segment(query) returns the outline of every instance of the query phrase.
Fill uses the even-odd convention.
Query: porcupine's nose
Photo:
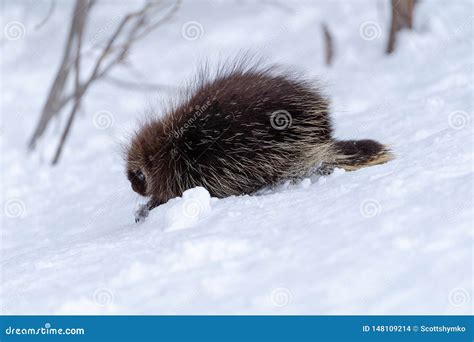
[[[141,183],[137,182],[131,182],[131,186],[133,191],[143,196],[147,195],[146,194],[146,190],[144,186]]]

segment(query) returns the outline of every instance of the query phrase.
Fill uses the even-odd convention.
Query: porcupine
[[[263,66],[246,58],[242,58],[220,68],[210,77],[209,67],[203,68],[196,78],[182,95],[181,100],[160,117],[150,119],[137,130],[126,151],[127,176],[134,191],[148,198],[148,202],[137,211],[135,218],[136,222],[145,218],[150,210],[172,198],[180,196],[185,190],[198,186],[205,187],[213,197],[223,198],[234,195],[251,194],[264,187],[272,186],[287,180],[297,179],[317,170],[327,173],[336,167],[351,171],[364,167],[385,163],[393,158],[391,152],[385,145],[373,140],[338,140],[334,139],[329,110],[329,101],[315,83],[288,70],[275,66]]]

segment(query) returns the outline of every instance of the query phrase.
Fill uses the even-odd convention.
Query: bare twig
[[[179,8],[183,0],[176,0],[176,1],[168,13],[162,18],[156,22],[148,25],[145,29],[134,37],[132,37],[132,41],[125,41],[124,43],[115,45],[116,46],[110,46],[108,53],[116,52],[118,50],[122,50],[133,43],[135,43],[143,38],[147,35],[152,31],[158,27],[172,19],[175,14]],[[99,43],[93,45],[90,50],[85,52],[85,54],[89,54],[93,51],[99,48],[101,44]],[[152,16],[151,10],[157,8],[148,7],[150,13],[149,13],[148,17]],[[152,3],[155,7],[158,3]]]
[[[78,16],[77,17],[75,30],[76,34],[76,48],[74,64],[75,73],[74,86],[74,104],[72,108],[66,125],[57,148],[55,155],[52,161],[52,165],[57,164],[64,146],[64,144],[69,133],[75,116],[81,105],[82,95],[85,93],[81,90],[80,77],[81,51],[83,35],[85,25],[87,18],[87,12],[92,7],[88,6],[88,10],[82,12],[84,13]],[[82,1],[88,1],[86,0],[79,0]]]
[[[45,17],[39,23],[34,26],[35,30],[37,30],[44,26],[51,16],[54,11],[56,4],[55,0],[51,0],[50,3],[50,7],[49,5],[48,11]]]
[[[391,0],[391,24],[387,46],[386,53],[389,54],[393,52],[395,48],[396,40],[396,36],[399,31],[404,28],[412,29],[413,23],[413,17],[415,2],[415,0]]]
[[[332,36],[327,25],[323,22],[322,27],[324,38],[325,62],[327,66],[331,65],[333,58],[334,53],[333,42]]]
[[[69,74],[72,46],[74,40],[77,23],[77,17],[83,14],[87,11],[87,6],[84,6],[85,2],[81,0],[77,0],[73,12],[73,19],[68,36],[64,51],[62,60],[54,81],[49,91],[49,94],[45,103],[42,109],[40,118],[35,130],[30,139],[28,146],[30,150],[33,150],[39,137],[43,134],[50,120],[57,115],[62,106],[61,106],[64,89]]]
[[[168,13],[162,18],[156,22],[150,25],[138,35],[134,38],[134,41],[137,41],[141,39],[147,35],[152,31],[158,27],[171,20],[176,13],[179,8],[181,4],[182,0],[177,0],[174,5]]]
[[[81,80],[81,61],[86,55],[83,51],[82,40],[88,15],[97,0],[76,0],[72,22],[64,52],[62,61],[41,114],[41,116],[35,131],[30,140],[29,148],[33,149],[38,139],[44,132],[50,120],[61,112],[68,103],[72,101],[72,105],[65,128],[61,135],[55,155],[52,161],[53,166],[59,161],[64,146],[71,129],[76,114],[80,109],[84,96],[92,84],[99,79],[104,79],[118,86],[131,88],[135,90],[166,90],[166,86],[147,83],[136,83],[111,77],[108,75],[115,66],[124,62],[133,44],[143,38],[153,30],[171,19],[181,5],[181,0],[177,1],[163,17],[155,21],[152,20],[162,3],[155,1],[148,1],[138,10],[124,16],[101,49],[89,75]],[[65,87],[70,75],[74,76],[73,92],[65,95]]]

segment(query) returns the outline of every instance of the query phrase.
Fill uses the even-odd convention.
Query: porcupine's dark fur
[[[372,140],[338,141],[333,138],[328,101],[314,84],[287,71],[279,71],[277,67],[263,67],[243,59],[221,69],[213,77],[209,77],[208,69],[203,69],[180,103],[158,119],[153,119],[142,125],[132,140],[127,153],[127,175],[134,191],[151,199],[138,215],[138,220],[147,215],[148,211],[174,197],[180,196],[185,190],[197,186],[205,187],[213,197],[222,197],[252,193],[266,186],[274,185],[282,181],[301,177],[313,171],[318,167],[327,170],[337,167],[352,170],[389,161],[392,156],[385,146]]]

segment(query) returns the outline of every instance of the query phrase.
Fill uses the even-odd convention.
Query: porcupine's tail
[[[335,141],[334,144],[336,151],[334,162],[334,166],[345,169],[347,171],[353,171],[361,168],[385,163],[393,159],[393,155],[386,145],[381,144],[373,140],[365,139],[363,140],[357,140]]]

